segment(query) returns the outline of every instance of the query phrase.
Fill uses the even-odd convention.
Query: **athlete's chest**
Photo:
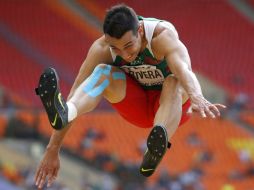
[[[162,61],[160,61],[148,56],[146,56],[143,54],[141,55],[139,55],[133,62],[129,63],[123,62],[123,64],[119,67],[122,69],[127,73],[131,74],[135,78],[139,80],[140,79],[146,78],[147,79],[162,79],[164,78],[163,75],[162,71],[161,71],[159,66],[161,62]]]
[[[141,53],[133,62],[129,63],[123,60],[122,59],[117,62],[116,66],[120,67],[124,72],[130,75],[134,78],[141,84],[144,86],[148,86],[161,85],[169,71],[165,60],[158,60],[151,56],[147,53]]]

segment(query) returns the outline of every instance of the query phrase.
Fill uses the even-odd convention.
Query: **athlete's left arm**
[[[175,76],[180,82],[183,87],[186,91],[190,98],[192,105],[192,110],[200,113],[202,117],[208,116],[213,118],[217,116],[220,116],[220,112],[218,108],[225,108],[225,106],[221,104],[213,104],[204,98],[201,88],[200,84],[196,76],[192,71],[191,67],[191,63],[187,48],[185,46],[179,39],[177,33],[174,31],[169,29],[165,29],[156,37],[154,45],[159,49],[160,54],[164,56],[167,62],[170,69]]]

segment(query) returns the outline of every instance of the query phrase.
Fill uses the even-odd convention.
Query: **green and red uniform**
[[[151,47],[151,42],[154,30],[156,26],[159,22],[163,22],[167,25],[166,21],[159,20],[152,18],[147,18],[139,17],[140,20],[143,20],[146,39],[148,43],[144,51],[140,53],[134,61],[130,63],[125,61],[120,56],[116,56],[111,50],[112,57],[114,61],[112,65],[118,67],[126,73],[126,81],[127,85],[126,90],[126,96],[122,101],[118,103],[112,104],[115,109],[128,121],[136,126],[146,128],[153,127],[153,122],[154,118],[159,106],[159,101],[163,82],[167,76],[172,74],[165,59],[161,60],[157,60],[154,56]],[[183,111],[181,120],[180,125],[188,119],[186,112],[190,106],[190,101],[188,100],[183,106],[182,111]]]

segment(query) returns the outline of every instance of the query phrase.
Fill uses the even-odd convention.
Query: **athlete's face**
[[[130,62],[134,61],[139,53],[141,49],[142,39],[141,41],[140,28],[136,34],[135,34],[131,31],[126,32],[123,36],[119,39],[112,37],[111,36],[106,34],[105,37],[106,40],[109,45],[116,55],[117,55],[123,58],[125,61]]]

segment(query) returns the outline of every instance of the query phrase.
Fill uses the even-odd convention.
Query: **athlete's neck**
[[[141,46],[140,53],[142,53],[145,49],[147,45],[147,41],[145,33],[144,24],[143,20],[142,22],[141,20],[140,22],[143,32],[141,38]]]

